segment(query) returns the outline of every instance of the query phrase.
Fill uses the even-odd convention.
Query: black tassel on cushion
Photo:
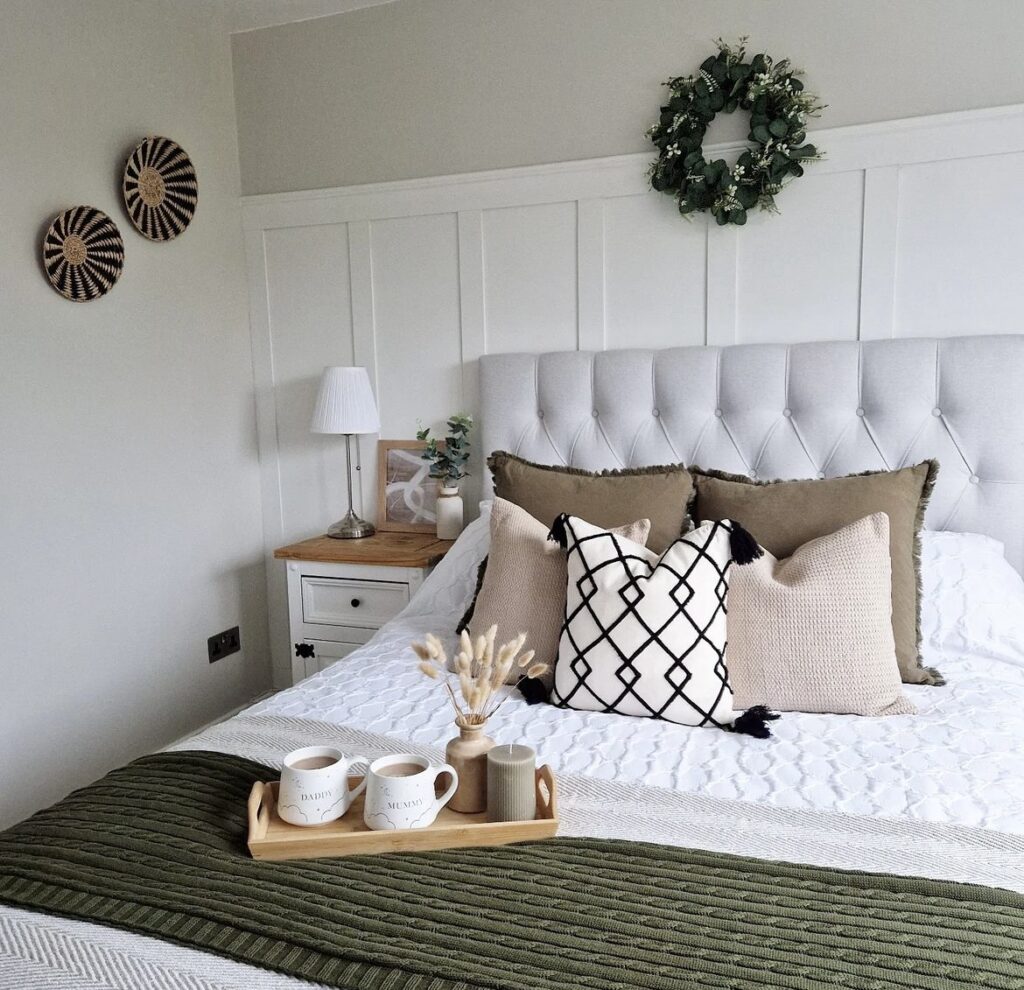
[[[542,680],[538,678],[531,678],[527,677],[521,679],[517,684],[517,688],[528,705],[533,705],[548,701],[549,693]]]
[[[762,705],[758,705],[750,708],[737,718],[730,727],[733,732],[752,736],[756,738],[765,739],[771,736],[771,729],[767,723],[781,718],[779,714]]]
[[[730,544],[732,557],[735,564],[740,565],[746,565],[762,557],[764,552],[752,535],[737,522],[730,520]]]
[[[554,542],[557,542],[562,549],[567,549],[568,535],[566,529],[566,525],[568,518],[567,514],[561,513],[554,521],[549,532],[547,539]]]

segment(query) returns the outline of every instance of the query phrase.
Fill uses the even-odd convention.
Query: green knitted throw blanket
[[[355,990],[563,990],[567,988],[679,990],[814,990],[821,987],[880,990],[976,987],[999,990],[1024,987],[1024,896],[1002,890],[940,881],[858,873],[631,842],[573,838],[502,847],[280,863],[254,862],[245,848],[247,797],[254,781],[268,777],[268,768],[243,758],[203,752],[175,752],[141,758],[0,835],[0,902],[75,917],[169,940],[328,985]]]

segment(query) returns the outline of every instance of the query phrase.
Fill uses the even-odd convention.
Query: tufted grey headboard
[[[927,517],[929,528],[986,533],[1004,542],[1008,559],[1021,571],[1024,566],[1024,335],[771,345],[491,355],[481,358],[480,379],[483,450],[505,449],[537,462],[595,469],[679,462],[740,472],[761,478],[827,477],[865,470],[895,468],[935,456],[942,465]]]

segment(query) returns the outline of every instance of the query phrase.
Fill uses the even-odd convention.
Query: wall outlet
[[[241,650],[239,626],[236,626],[208,638],[208,650],[209,662],[213,663]]]

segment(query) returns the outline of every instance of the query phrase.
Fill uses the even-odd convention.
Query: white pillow
[[[1004,557],[1003,545],[999,541],[979,534],[923,530],[921,537],[922,608],[921,613],[922,641],[932,649],[946,653],[976,655],[1024,667],[1024,580]]]
[[[567,550],[567,590],[565,620],[560,640],[551,702],[561,707],[656,718],[691,726],[713,725],[767,736],[763,715],[757,727],[736,719],[725,661],[727,617],[726,604],[730,569],[734,556],[734,532],[750,537],[728,520],[706,523],[672,543],[660,557],[643,546],[574,517],[561,516],[551,533]],[[741,718],[749,722],[759,720],[754,710]]]
[[[427,577],[403,612],[403,616],[440,614],[452,616],[452,627],[468,607],[476,591],[478,569],[481,562],[487,556],[490,540],[490,519],[492,500],[479,502],[479,517],[467,525],[452,547]]]

